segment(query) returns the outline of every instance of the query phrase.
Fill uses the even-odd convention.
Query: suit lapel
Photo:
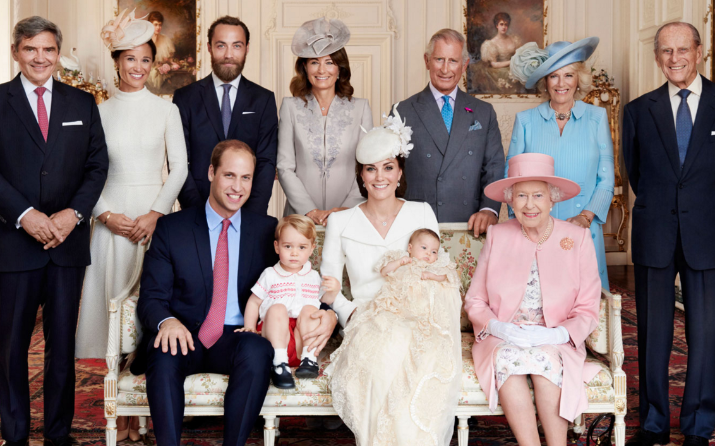
[[[52,101],[48,132],[47,147],[45,151],[47,156],[51,152],[60,135],[62,128],[62,120],[61,116],[65,114],[67,109],[67,100],[65,86],[59,82],[53,80],[53,86]],[[91,123],[86,123],[88,129]]]
[[[466,94],[458,88],[455,103],[452,126],[446,151],[441,167],[440,172],[444,172],[454,160],[459,152],[463,142],[469,130],[470,120],[475,113],[470,113],[465,110],[466,102]]]
[[[39,149],[44,153],[46,149],[46,143],[43,137],[36,118],[29,103],[21,82],[19,73],[13,80],[8,90],[9,96],[9,102],[17,114],[20,120],[26,128],[29,134]]]
[[[242,77],[239,83],[237,91],[236,98],[232,111],[232,116],[228,134],[231,137],[236,134],[236,130],[242,115],[246,109],[250,100],[251,83],[244,77]]]
[[[682,171],[683,177],[695,161],[699,152],[711,136],[711,133],[715,119],[715,87],[711,82],[702,77],[702,91],[692,132],[690,143],[683,167]]]
[[[196,247],[202,276],[204,281],[207,299],[207,313],[211,302],[213,291],[213,268],[211,256],[211,248],[208,224],[206,218],[205,208],[201,206],[196,208],[196,212],[195,225],[193,229]]]
[[[222,141],[226,139],[224,132],[220,106],[213,81],[212,75],[210,74],[200,82],[204,83],[202,91],[203,103],[210,121],[214,129],[218,136],[220,141]]]
[[[666,154],[677,177],[681,177],[681,171],[679,157],[677,140],[673,115],[672,107],[668,93],[668,86],[666,82],[658,91],[658,95],[654,100],[655,103],[649,108],[654,120],[662,142],[662,146],[666,152]]]
[[[440,152],[445,155],[450,137],[445,125],[436,101],[428,85],[420,94],[417,101],[412,104],[423,125],[431,136],[435,144]],[[407,125],[411,125],[408,121]]]
[[[249,267],[253,257],[253,253],[257,240],[255,232],[255,227],[256,223],[250,212],[241,212],[240,236],[239,257],[238,266],[237,285],[239,293],[239,304],[243,311],[245,303],[240,302],[240,291],[243,284],[247,281],[247,277],[249,273]]]

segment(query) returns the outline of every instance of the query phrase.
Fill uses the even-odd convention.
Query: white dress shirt
[[[702,80],[700,74],[698,74],[695,79],[687,88],[687,89],[691,91],[687,98],[687,103],[690,109],[692,119],[694,124],[702,91]],[[677,111],[681,102],[681,97],[677,95],[681,89],[670,82],[668,82],[668,88],[674,120],[677,124]]]
[[[20,77],[22,85],[36,120],[38,120],[37,104],[38,100],[38,96],[34,89],[39,87],[33,84],[21,73]],[[43,85],[46,89],[43,95],[43,99],[45,106],[49,123],[51,109],[53,80],[52,75]],[[16,228],[20,230],[21,226],[20,221],[34,207],[29,207],[19,216],[15,224]]]
[[[211,73],[214,84],[219,104],[219,108],[221,108],[223,99],[224,91],[223,85],[225,82],[218,78],[215,73]],[[237,91],[242,75],[239,76],[230,82],[229,82],[232,87],[229,91],[231,109],[232,111],[236,100],[237,95]]]

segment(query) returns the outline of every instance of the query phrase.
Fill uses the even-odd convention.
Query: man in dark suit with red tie
[[[49,446],[68,446],[76,441],[69,435],[74,412],[74,339],[85,267],[90,264],[90,235],[89,218],[105,184],[108,167],[107,151],[99,113],[92,95],[53,80],[51,76],[56,66],[62,41],[61,30],[45,18],[34,16],[18,22],[13,31],[12,55],[22,72],[11,81],[0,86],[0,195],[0,412],[1,432],[7,446],[27,446],[30,430],[30,400],[28,380],[28,350],[38,311],[41,305],[45,343],[44,410],[44,445]]]
[[[277,128],[278,122],[275,96],[272,92],[246,79],[242,74],[249,48],[250,34],[245,24],[236,17],[225,16],[216,20],[208,29],[208,50],[211,56],[212,73],[203,79],[176,91],[172,100],[179,109],[184,129],[189,166],[189,174],[178,198],[183,209],[204,205],[209,195],[210,184],[206,177],[212,151],[220,141],[235,139],[247,143],[254,151],[257,159],[251,196],[243,208],[252,212],[266,215],[276,173],[277,141]]]
[[[686,336],[689,351],[684,393],[680,414],[680,426],[685,446],[707,446],[715,425],[715,251],[712,240],[715,227],[715,84],[698,74],[697,66],[702,60],[702,46],[698,30],[689,23],[676,22],[663,25],[655,35],[655,59],[668,81],[659,88],[636,99],[624,107],[623,152],[631,186],[636,196],[632,216],[632,254],[635,276],[638,336],[640,431],[626,443],[635,446],[666,445],[670,440],[669,360],[672,346],[675,297],[674,288],[676,274],[680,274],[685,308]]]

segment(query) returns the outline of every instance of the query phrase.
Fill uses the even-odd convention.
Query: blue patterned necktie
[[[687,102],[687,97],[690,95],[691,91],[686,89],[682,89],[677,93],[682,98],[676,114],[676,131],[679,154],[680,165],[682,169],[687,152],[691,136],[693,124],[691,112]]]
[[[451,129],[453,118],[453,109],[449,102],[450,97],[447,95],[442,96],[444,104],[441,110],[441,113],[448,132],[451,133]]]
[[[222,100],[221,109],[222,120],[224,132],[226,138],[228,137],[228,133],[231,120],[232,111],[230,101],[230,94],[231,84],[222,84],[223,89],[224,87],[224,92]]]

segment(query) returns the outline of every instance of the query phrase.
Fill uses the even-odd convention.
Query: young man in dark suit
[[[13,31],[12,55],[22,72],[10,82],[0,85],[0,177],[0,319],[0,421],[6,446],[27,446],[30,430],[30,400],[28,378],[28,351],[38,309],[41,305],[45,343],[44,410],[44,445],[66,446],[76,442],[69,434],[74,413],[75,370],[74,366],[75,334],[83,279],[86,266],[90,264],[90,235],[89,218],[105,184],[108,167],[108,156],[98,109],[92,95],[53,80],[51,76],[56,66],[62,41],[61,31],[55,24],[36,15],[18,22]]]
[[[680,424],[685,446],[707,446],[715,425],[715,292],[715,252],[710,241],[715,230],[715,202],[712,198],[715,184],[715,85],[698,74],[697,66],[702,60],[702,46],[698,30],[689,23],[675,22],[660,27],[655,36],[655,59],[668,81],[659,88],[636,99],[624,107],[623,152],[631,186],[636,196],[632,217],[632,253],[635,275],[638,335],[640,430],[627,444],[637,446],[666,445],[670,440],[669,360],[672,346],[675,297],[674,284],[676,274],[680,274],[685,308],[686,336],[689,350],[684,394],[680,415]]]
[[[189,165],[189,174],[178,199],[183,209],[204,205],[209,195],[210,185],[206,177],[213,148],[221,141],[231,139],[243,141],[253,149],[257,159],[251,198],[245,205],[245,209],[255,213],[266,215],[276,173],[277,141],[277,110],[274,93],[242,77],[242,71],[248,54],[250,34],[245,24],[235,17],[225,16],[216,20],[208,30],[208,46],[213,72],[203,79],[176,91],[172,100],[179,108],[184,128]]]

